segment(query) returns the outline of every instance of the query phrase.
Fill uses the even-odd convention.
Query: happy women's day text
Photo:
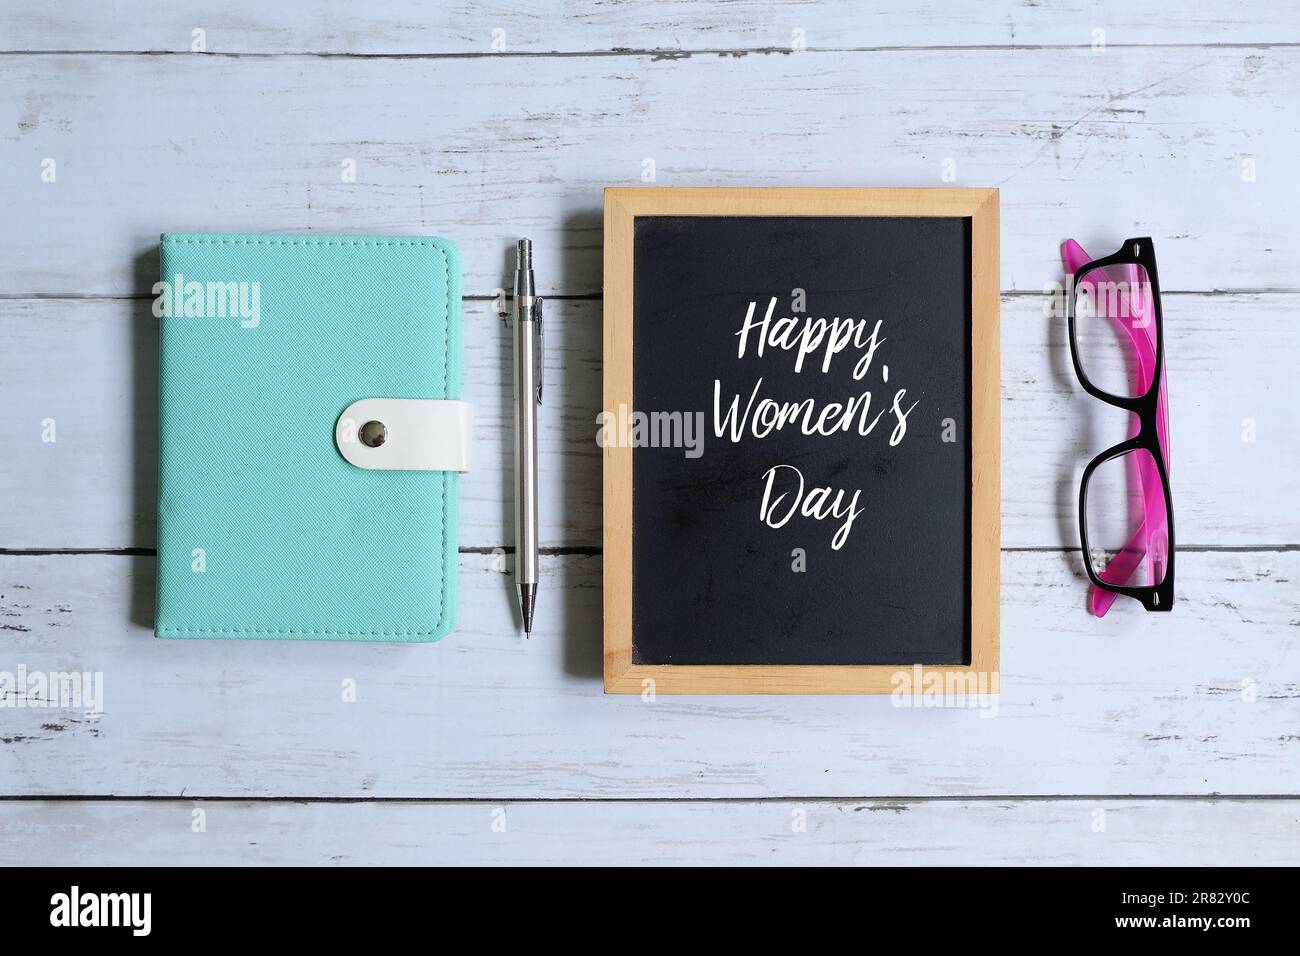
[[[735,444],[747,439],[760,440],[793,427],[809,438],[827,438],[856,432],[859,437],[870,436],[883,418],[892,423],[888,445],[898,446],[906,434],[908,417],[918,403],[906,403],[906,388],[897,388],[886,408],[874,403],[871,389],[864,389],[842,400],[820,403],[814,398],[784,402],[762,395],[763,379],[760,375],[747,393],[735,392],[724,404],[722,380],[713,382],[713,437]],[[859,355],[851,372],[853,382],[861,382],[873,366],[873,359],[886,340],[881,334],[884,321],[846,318],[774,317],[778,299],[771,296],[762,319],[757,318],[757,301],[751,301],[736,335],[738,359],[764,359],[770,350],[793,356],[794,374],[802,374],[806,367],[816,374],[829,375],[837,357],[849,351]],[[757,517],[768,527],[781,528],[796,516],[819,521],[834,519],[840,522],[831,540],[832,550],[841,550],[861,512],[861,489],[848,490],[823,484],[809,488],[801,469],[786,463],[776,463],[759,476],[764,488]],[[698,458],[702,452],[703,432],[702,413],[629,413],[622,405],[617,412],[602,411],[597,417],[597,440],[601,447],[684,447],[688,458]],[[889,366],[880,364],[882,382],[889,383]]]

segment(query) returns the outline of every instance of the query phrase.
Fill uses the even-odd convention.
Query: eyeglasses
[[[1163,321],[1154,248],[1151,238],[1135,238],[1111,255],[1094,261],[1071,239],[1062,248],[1064,263],[1074,282],[1065,299],[1072,361],[1079,380],[1088,394],[1130,413],[1129,437],[1095,456],[1084,469],[1079,492],[1079,521],[1085,568],[1093,587],[1089,605],[1094,616],[1103,617],[1120,594],[1135,598],[1149,611],[1169,611],[1174,601],[1174,523],[1169,478],[1168,404],[1164,371]]]

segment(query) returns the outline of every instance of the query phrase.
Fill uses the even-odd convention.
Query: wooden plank
[[[157,323],[146,300],[0,300],[0,395],[17,413],[0,419],[0,440],[13,442],[17,466],[0,469],[0,496],[26,503],[6,520],[0,543],[4,548],[153,548],[156,544],[157,446]],[[538,419],[545,438],[540,464],[543,547],[584,546],[599,544],[599,450],[595,442],[600,373],[598,303],[556,301],[547,310],[546,394]],[[510,339],[491,302],[473,301],[464,304],[463,397],[475,405],[476,429],[473,468],[461,481],[461,546],[487,548],[512,545],[511,486],[513,470]],[[55,442],[41,440],[52,421]]]
[[[1288,506],[1289,489],[1300,470],[1300,424],[1288,410],[1300,407],[1300,381],[1283,370],[1300,364],[1300,340],[1295,336],[1291,296],[1168,296],[1164,304],[1170,423],[1171,480],[1179,546],[1294,544],[1300,541],[1300,510]],[[1082,467],[1095,455],[1128,436],[1128,415],[1084,394],[1073,372],[1063,318],[1044,314],[1051,304],[1037,298],[1004,303],[1003,360],[1003,544],[1016,547],[1055,544],[1078,545],[1077,496]]]
[[[1300,654],[1300,552],[1180,553],[1177,607],[1156,615],[1122,602],[1102,621],[1088,616],[1078,554],[1019,552],[1003,554],[1001,696],[975,699],[967,707],[932,707],[910,697],[606,697],[601,692],[601,558],[545,558],[535,635],[526,643],[518,633],[511,580],[491,554],[462,556],[460,630],[436,646],[390,646],[301,642],[157,641],[150,636],[154,559],[122,556],[0,556],[0,672],[101,672],[103,715],[95,720],[76,707],[0,708],[0,776],[9,795],[517,798],[638,798],[1204,794],[1300,794]]]
[[[0,36],[5,50],[53,50],[190,51],[195,27],[206,29],[206,49],[213,52],[409,54],[620,50],[792,49],[800,29],[808,50],[894,46],[1062,44],[1091,47],[1098,29],[1109,44],[1231,43],[1294,42],[1300,39],[1300,17],[1293,2],[1208,5],[1190,2],[1150,9],[1113,0],[1070,0],[1044,5],[1002,0],[962,6],[933,0],[910,0],[873,11],[847,0],[814,4],[741,0],[720,4],[665,0],[652,5],[578,4],[547,0],[522,6],[497,0],[424,4],[414,0],[395,0],[365,8],[305,2],[265,5],[249,0],[228,0],[219,6],[156,6],[144,0],[118,0],[102,15],[59,16],[42,7],[11,5],[0,12]]]
[[[0,803],[0,865],[110,866],[345,865],[827,865],[1252,866],[1293,864],[1300,847],[1300,800],[1021,800],[995,801],[850,801],[419,803],[325,803],[25,801]]]
[[[155,543],[156,447],[156,326],[147,301],[0,300],[0,399],[12,413],[0,418],[0,439],[10,451],[11,466],[0,470],[0,498],[22,504],[8,512],[0,538],[0,548],[152,548]],[[1300,472],[1300,420],[1293,414],[1299,395],[1300,339],[1294,333],[1294,297],[1286,295],[1168,296],[1165,301],[1172,430],[1172,473],[1179,540],[1189,546],[1300,544],[1300,510],[1293,507],[1292,477]],[[1076,547],[1076,482],[1087,459],[1125,436],[1123,416],[1085,395],[1073,377],[1062,319],[1044,316],[1045,298],[1012,296],[1002,301],[1002,534],[1005,547]],[[601,401],[601,302],[556,300],[548,306],[546,402],[542,408],[542,542],[545,547],[597,548],[601,546],[601,473],[595,421]],[[477,429],[474,470],[462,481],[461,546],[488,549],[512,544],[509,513],[511,470],[509,340],[489,301],[465,304],[464,395],[476,405]],[[41,442],[44,420],[54,419],[57,442]]]
[[[601,188],[653,179],[660,185],[997,186],[1003,191],[1003,290],[1038,291],[1059,275],[1058,243],[1070,233],[1100,254],[1132,234],[1157,236],[1166,290],[1299,289],[1289,253],[1300,244],[1300,221],[1291,213],[1289,168],[1297,147],[1299,102],[1278,92],[1300,87],[1300,50],[1163,47],[1135,49],[921,50],[788,56],[597,57],[377,59],[341,57],[0,56],[0,161],[6,228],[0,231],[0,258],[23,266],[0,273],[0,294],[147,294],[157,274],[156,241],[162,230],[433,232],[463,245],[467,292],[486,295],[505,284],[506,252],[520,233],[534,238],[542,293],[594,294],[600,289]],[[55,182],[41,181],[46,159],[54,160]],[[355,182],[345,181],[347,161],[356,161]]]

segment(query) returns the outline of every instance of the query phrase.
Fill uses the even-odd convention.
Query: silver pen
[[[530,239],[522,239],[518,241],[514,284],[515,342],[515,523],[516,543],[515,566],[516,587],[526,636],[531,634],[538,581],[537,436],[537,406],[541,404],[543,381],[543,300],[535,295]]]

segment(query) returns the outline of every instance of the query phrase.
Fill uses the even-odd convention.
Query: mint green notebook
[[[164,234],[157,311],[161,312],[157,636],[167,638],[303,639],[405,642],[437,640],[454,626],[457,592],[458,472],[395,465],[356,465],[341,454],[346,412],[358,399],[460,399],[460,265],[456,246],[441,238]],[[407,403],[416,409],[454,402]]]

